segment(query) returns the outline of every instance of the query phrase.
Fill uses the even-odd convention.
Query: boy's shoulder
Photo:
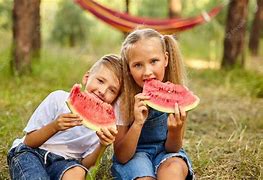
[[[50,95],[55,96],[62,96],[69,95],[69,92],[62,90],[56,90],[52,92],[51,91]]]
[[[53,101],[59,101],[63,100],[63,101],[68,98],[69,94],[70,93],[63,90],[58,90],[51,92],[47,97],[47,99],[49,99]]]

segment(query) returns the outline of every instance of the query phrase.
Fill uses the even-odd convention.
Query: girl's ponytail
[[[173,36],[169,35],[164,35],[163,38],[165,45],[165,51],[168,52],[168,66],[166,69],[165,77],[166,75],[165,79],[172,82],[172,83],[185,85],[186,83],[186,74],[185,69],[183,64],[183,60],[180,49],[179,50],[179,45]]]

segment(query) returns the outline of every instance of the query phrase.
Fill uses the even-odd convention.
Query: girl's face
[[[168,64],[168,53],[166,52],[164,53],[160,40],[157,38],[149,38],[151,39],[146,39],[140,40],[131,46],[128,57],[129,57],[129,61],[128,63],[130,71],[131,74],[136,83],[141,87],[143,87],[145,80],[152,79],[157,79],[161,81],[164,79],[165,72],[165,68]]]
[[[95,72],[85,74],[83,78],[83,80],[86,85],[86,91],[101,99],[101,100],[110,104],[117,98],[120,88],[120,84],[117,77],[116,76],[112,71],[105,67],[106,66],[101,65],[101,67],[97,67],[99,68],[95,70]]]

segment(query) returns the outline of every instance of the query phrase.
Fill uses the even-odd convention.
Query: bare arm
[[[57,119],[53,121],[39,129],[31,132],[27,134],[26,135],[24,142],[27,146],[34,148],[36,148],[40,146],[44,143],[51,137],[59,131],[62,131],[73,127],[82,125],[81,122],[81,120],[78,115],[73,114],[71,113],[67,113],[69,114],[64,114],[60,115]]]
[[[97,160],[104,152],[106,148],[107,147],[101,144],[99,144],[95,150],[89,155],[85,157],[82,161],[82,163],[85,167],[89,169],[90,167],[94,166]]]
[[[100,140],[100,142],[96,149],[89,155],[85,157],[82,161],[82,163],[85,167],[89,168],[95,165],[98,159],[101,158],[101,157],[106,149],[106,147],[113,143],[118,132],[117,133],[116,127],[110,127],[108,128],[102,128],[98,131],[96,133]]]
[[[143,125],[148,115],[148,110],[146,106],[143,101],[149,99],[149,97],[145,96],[141,93],[140,93],[135,96],[134,113],[134,117],[135,117],[134,121],[130,127],[126,126],[119,126],[118,129],[118,134],[116,138],[116,140],[114,144],[114,152],[118,161],[121,163],[125,163],[130,160],[133,156],[136,150],[138,142],[141,132]]]
[[[179,111],[181,112],[174,114],[169,114],[168,119],[168,131],[167,138],[165,144],[165,148],[167,152],[178,152],[182,147],[186,121],[186,112],[182,110]]]
[[[142,125],[134,123],[133,123],[131,127],[129,129],[128,126],[119,126],[118,129],[118,134],[116,138],[116,140],[114,144],[114,152],[118,161],[121,163],[125,163],[130,160],[133,156],[136,150],[138,141],[141,133]]]

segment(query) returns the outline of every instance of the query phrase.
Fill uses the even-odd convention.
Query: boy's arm
[[[87,168],[89,169],[90,167],[94,166],[97,160],[104,152],[107,146],[105,146],[100,143],[94,151],[83,159],[81,163]]]
[[[40,146],[45,142],[51,137],[58,132],[54,124],[54,122],[52,122],[47,125],[39,129],[26,134],[24,141],[25,142],[23,143],[32,148],[36,148]]]
[[[96,133],[99,138],[100,143],[99,144],[99,145],[91,154],[87,156],[82,160],[82,164],[86,167],[89,168],[94,165],[96,164],[97,159],[101,157],[105,150],[107,146],[111,145],[115,140],[115,136],[116,136],[118,132],[116,129],[116,127],[110,127],[108,128],[102,128],[98,131]]]
[[[65,130],[73,127],[82,125],[80,117],[78,115],[70,113],[66,113],[68,114],[61,114],[58,118],[46,125],[37,130],[31,132],[27,134],[26,134],[24,142],[27,146],[34,148],[36,148],[40,146],[44,143],[51,137],[59,131],[63,131]]]

